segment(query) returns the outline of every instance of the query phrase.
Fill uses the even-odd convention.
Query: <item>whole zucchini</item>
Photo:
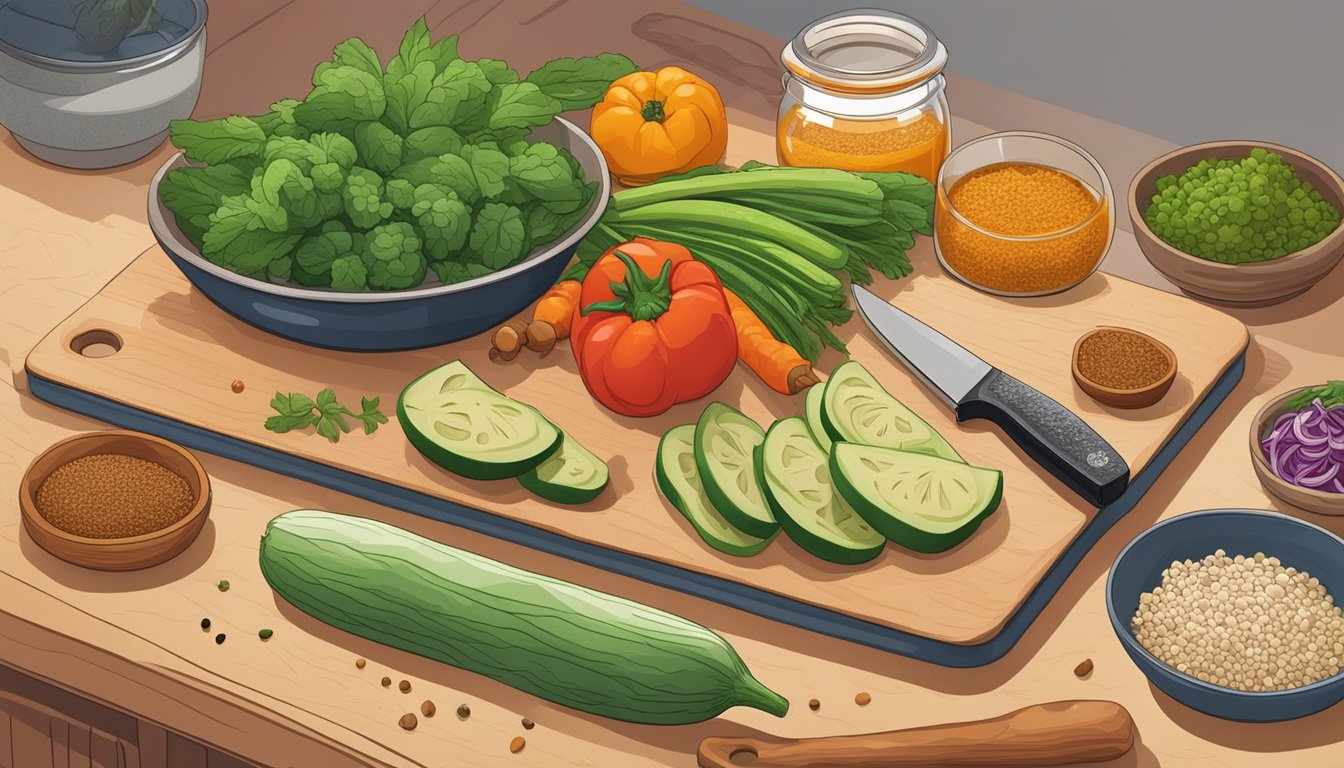
[[[297,608],[326,623],[365,638],[466,669],[559,704],[620,720],[653,724],[684,724],[711,719],[734,705],[751,706],[783,717],[788,701],[756,681],[732,647],[707,628],[655,608],[512,567],[373,520],[313,510],[298,510],[280,515],[269,523],[260,546],[260,568],[272,588]]]

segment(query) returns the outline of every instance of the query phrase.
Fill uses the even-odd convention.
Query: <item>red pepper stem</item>
[[[626,267],[625,281],[611,281],[610,286],[616,299],[593,303],[582,309],[581,316],[585,316],[594,311],[625,312],[635,321],[653,321],[669,310],[671,301],[670,276],[672,265],[670,260],[664,262],[657,278],[650,278],[626,253],[616,250],[614,254]]]

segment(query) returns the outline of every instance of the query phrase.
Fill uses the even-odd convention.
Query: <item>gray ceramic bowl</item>
[[[387,351],[420,348],[458,341],[483,332],[512,317],[537,299],[556,282],[585,236],[595,226],[604,211],[611,191],[608,170],[600,151],[585,133],[561,117],[532,133],[531,139],[550,142],[573,153],[587,177],[599,185],[586,217],[559,240],[535,252],[512,267],[466,282],[391,292],[349,293],[261,281],[234,273],[205,259],[179,230],[173,214],[161,203],[158,187],[166,173],[188,164],[183,155],[174,156],[158,171],[149,189],[148,216],[153,233],[171,260],[206,297],[230,314],[262,330],[308,345],[350,351]]]
[[[1195,512],[1160,522],[1136,537],[1119,555],[1109,573],[1106,591],[1107,609],[1113,628],[1129,656],[1154,685],[1171,697],[1196,710],[1223,719],[1248,722],[1265,722],[1295,719],[1321,711],[1344,700],[1344,673],[1308,686],[1273,692],[1244,692],[1207,683],[1168,667],[1138,643],[1129,626],[1141,594],[1160,584],[1162,571],[1174,561],[1203,558],[1221,548],[1230,554],[1265,553],[1316,577],[1337,600],[1344,599],[1344,541],[1322,528],[1282,514],[1256,510],[1226,509]]]
[[[87,4],[97,10],[82,14],[86,4],[72,0],[9,0],[0,3],[0,120],[20,145],[37,157],[60,166],[83,169],[104,168],[132,162],[152,152],[166,137],[170,122],[191,115],[199,96],[206,49],[206,0],[159,0],[146,26],[131,27],[127,18],[117,31],[118,12],[128,6],[108,2]]]

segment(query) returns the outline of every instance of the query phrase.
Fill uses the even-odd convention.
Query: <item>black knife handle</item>
[[[997,424],[1033,459],[1094,505],[1101,507],[1117,499],[1127,487],[1130,469],[1117,451],[1076,415],[1049,397],[1011,376],[996,370],[987,375],[961,402],[957,409],[958,422],[981,417]]]

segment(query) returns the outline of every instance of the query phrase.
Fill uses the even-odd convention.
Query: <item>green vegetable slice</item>
[[[510,399],[487,387],[459,363],[450,363],[426,374],[407,387],[400,396],[397,408],[398,418],[411,443],[431,460],[452,472],[474,479],[499,479],[518,476],[536,467],[559,449],[563,434],[534,408]]]
[[[519,483],[535,494],[550,501],[562,504],[578,505],[590,502],[597,498],[608,485],[609,473],[607,465],[566,433],[559,449],[535,468],[519,476]]]
[[[735,528],[716,510],[706,494],[694,454],[696,425],[687,424],[675,427],[667,432],[660,441],[655,466],[655,477],[660,490],[672,505],[690,522],[707,544],[716,549],[735,556],[751,556],[763,550],[771,539],[751,536]]]
[[[757,468],[760,484],[780,526],[793,541],[813,555],[832,562],[850,564],[866,562],[881,554],[887,539],[863,519],[833,490],[827,455],[815,442],[802,418],[792,417],[778,421],[771,427],[759,449]]]
[[[848,504],[875,529],[896,543],[917,551],[931,553],[944,551],[962,542],[998,507],[1002,494],[1002,473],[998,470],[976,467],[939,457],[878,447],[838,442],[831,453],[829,467],[835,488]]]
[[[695,431],[695,459],[709,499],[717,510],[733,525],[747,534],[763,538],[773,535],[779,526],[763,495],[754,465],[756,448],[764,441],[764,432],[757,423],[729,406],[717,402],[709,405],[701,415]]]
[[[915,452],[964,463],[962,458],[940,434],[903,404],[888,393],[859,362],[847,361],[833,371],[826,384],[821,417],[827,433],[835,440]]]
[[[826,453],[830,452],[833,444],[833,440],[825,428],[822,414],[824,405],[825,386],[820,384],[810,387],[805,400],[805,417],[806,425],[811,435],[820,448]]]

